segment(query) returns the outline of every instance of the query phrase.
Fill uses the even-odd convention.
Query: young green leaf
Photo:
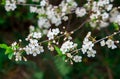
[[[4,5],[5,5],[5,0],[2,0],[1,4]]]
[[[115,30],[119,30],[119,25],[117,23],[113,23],[113,28],[114,26]]]
[[[13,51],[11,47],[8,47],[5,52],[5,54],[13,53]]]
[[[55,45],[55,47],[54,45],[56,52],[57,50],[58,55],[60,55],[61,57],[62,53],[60,50],[60,48]]]
[[[5,44],[0,44],[0,48],[7,49],[9,47]]]
[[[14,54],[13,53],[9,53],[8,56],[9,59],[11,60]]]

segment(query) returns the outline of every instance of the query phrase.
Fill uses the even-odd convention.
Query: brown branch
[[[69,33],[73,33],[82,28],[83,25],[89,21],[89,19],[85,20],[77,29],[75,29]],[[57,37],[54,39],[58,39],[66,35],[61,35]],[[49,41],[51,40],[45,40],[41,42],[39,43],[41,44]]]
[[[120,31],[116,32],[115,32],[112,34],[100,39],[95,42],[94,43],[94,44],[99,43],[99,42],[108,38],[111,36],[114,36],[120,33]],[[83,48],[78,48],[80,49],[77,49],[71,52],[72,53],[73,53],[82,49]]]

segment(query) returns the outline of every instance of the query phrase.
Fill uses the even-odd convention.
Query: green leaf
[[[10,59],[12,59],[13,55],[13,51],[11,47],[10,47],[5,44],[0,44],[0,48],[6,49],[5,50],[5,54],[9,56],[7,57]]]
[[[5,0],[2,0],[2,3],[0,4],[5,5]]]
[[[113,25],[115,29],[115,30],[119,30],[119,25],[117,23],[113,23]]]
[[[60,48],[55,45],[55,47],[54,45],[56,52],[57,50],[58,55],[61,55],[59,56],[63,55],[61,51],[60,52]]]
[[[0,44],[0,48],[7,49],[9,47],[5,44]]]
[[[9,53],[8,56],[9,59],[11,60],[14,54],[13,53]]]
[[[65,61],[66,57],[66,55],[63,55],[62,58],[63,61]]]
[[[13,53],[13,51],[11,47],[8,47],[5,52],[5,54]]]

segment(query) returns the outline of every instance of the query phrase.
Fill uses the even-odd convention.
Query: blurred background
[[[28,59],[28,61],[26,62],[22,61],[20,62],[16,62],[12,60],[9,60],[7,56],[4,54],[5,50],[4,49],[0,49],[0,79],[120,79],[120,49],[118,44],[118,48],[114,50],[109,49],[106,47],[100,48],[97,44],[96,46],[97,54],[95,58],[90,58],[84,57],[83,62],[79,63],[75,63],[72,65],[63,61],[61,57],[56,57],[54,56],[54,52],[45,51],[45,53],[41,54],[36,57],[31,56],[27,57]],[[20,39],[23,39],[28,35],[29,31],[29,26],[32,25],[36,25],[37,23],[37,18],[35,14],[29,13],[29,7],[25,6],[18,6],[18,7],[15,11],[11,12],[6,12],[3,5],[0,4],[0,44],[5,43],[9,45],[13,42]],[[101,30],[99,30],[93,29],[86,25],[80,31],[76,32],[73,36],[75,42],[79,43],[80,46],[82,43],[82,41],[88,31],[91,30],[92,30],[93,36],[97,36],[97,38],[101,38],[105,36],[114,32],[116,30],[115,29],[112,24],[110,26]],[[75,17],[74,14],[68,16],[72,18],[72,19],[70,22],[69,30],[79,26],[82,21],[81,19]],[[56,5],[58,5],[59,4],[61,0],[50,0],[51,4]],[[120,5],[120,0],[115,0],[114,5],[115,6],[116,6]],[[78,5],[81,5],[86,1],[82,0],[75,0],[80,4]],[[115,38],[119,40],[120,40],[120,36],[119,36]],[[68,23],[63,23],[66,24]]]

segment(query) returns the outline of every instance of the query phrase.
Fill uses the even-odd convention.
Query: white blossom
[[[55,39],[53,38],[58,35],[60,32],[61,31],[57,28],[55,29],[50,29],[48,32],[47,36],[49,40]]]
[[[107,45],[107,47],[113,49],[117,48],[117,46],[115,45],[113,40],[109,39],[105,42],[105,40],[103,40],[100,42],[101,46],[103,46]]]
[[[33,49],[31,46],[27,46],[23,49],[25,50],[27,55],[32,54],[33,56],[37,56],[37,54],[39,54],[43,52],[44,52],[43,46],[37,45],[39,46],[35,46]]]
[[[38,44],[38,40],[34,39],[30,39],[30,41],[29,46],[32,48],[36,48],[34,47],[40,45]]]
[[[55,16],[51,18],[51,19],[52,24],[56,24],[54,25],[57,26],[61,24],[62,22],[61,21],[61,17],[55,17]]]
[[[19,52],[14,52],[15,57],[15,61],[21,61],[22,59],[21,53]]]
[[[106,46],[107,44],[108,48],[114,49],[118,47],[115,45],[113,40],[109,39],[106,41]]]
[[[33,34],[33,38],[40,39],[42,36],[43,35],[39,32],[34,32]]]
[[[87,51],[89,51],[93,50],[94,44],[93,42],[89,40],[90,35],[91,37],[91,32],[88,32],[88,33],[85,38],[84,37],[83,44],[81,50],[84,55]]]
[[[102,40],[100,43],[101,46],[105,46],[106,42],[105,44],[105,40]]]
[[[40,29],[44,28],[48,29],[51,25],[48,19],[44,18],[45,17],[40,17],[38,21],[38,24],[39,28],[42,28]]]
[[[25,50],[27,55],[32,54],[33,56],[37,56],[37,54],[39,54],[43,52],[44,52],[43,46],[39,45],[38,40],[34,39],[30,39],[30,43],[23,49]]]
[[[78,7],[75,12],[78,17],[82,17],[85,16],[86,12],[86,9],[82,7],[83,8],[80,8]]]
[[[64,55],[67,51],[68,53],[71,49],[72,50],[77,47],[77,44],[72,42],[73,41],[67,40],[69,41],[64,42],[61,47],[60,49]]]
[[[93,50],[88,50],[87,52],[87,56],[90,57],[95,57],[96,51],[92,49]]]
[[[31,13],[35,13],[37,11],[37,7],[31,6],[30,7],[30,11]]]
[[[40,6],[44,7],[47,3],[46,0],[42,0],[40,3]]]
[[[105,12],[102,14],[102,19],[105,20],[107,20],[109,18],[109,14]]]
[[[76,62],[82,62],[82,56],[79,56],[77,55],[73,57],[73,60]]]
[[[17,42],[15,42],[11,44],[11,47],[14,52],[15,60],[16,61],[21,61],[22,59],[22,55],[20,51],[23,49],[21,48],[20,48],[16,45],[18,45]]]
[[[120,26],[120,15],[117,15],[115,22],[119,24]]]
[[[108,26],[109,24],[109,23],[104,21],[100,21],[99,27],[100,26],[99,28],[104,28]]]
[[[110,11],[112,9],[113,5],[111,4],[107,5],[105,6],[107,7],[105,7],[107,11]]]
[[[11,0],[6,0],[5,9],[7,11],[13,11],[17,8],[16,3],[16,1],[15,0],[9,1]]]
[[[32,25],[30,25],[29,28],[30,33],[33,33],[31,32],[35,31],[35,27]]]
[[[113,9],[110,13],[111,18],[110,16],[110,22],[114,22],[117,23],[118,21],[117,16],[119,16],[120,15],[119,11],[115,8],[113,8]]]
[[[64,16],[62,19],[65,21],[69,20],[68,19],[68,16]]]

